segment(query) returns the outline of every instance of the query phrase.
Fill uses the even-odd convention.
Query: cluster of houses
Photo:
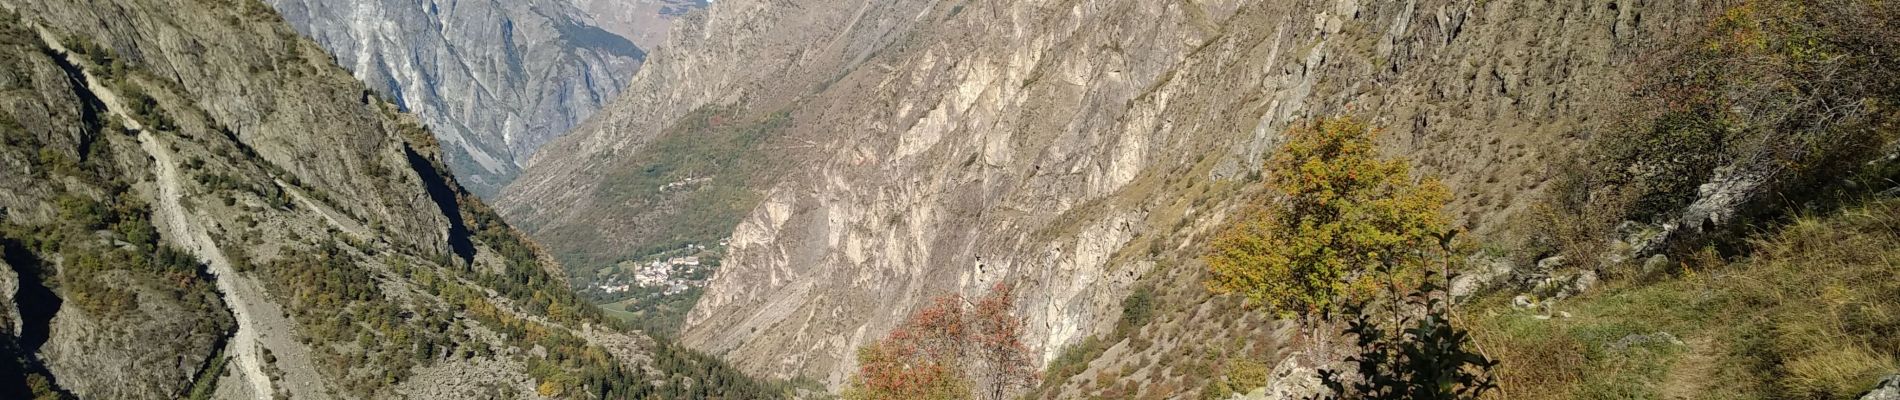
[[[673,286],[683,286],[685,281],[677,276],[688,274],[691,269],[698,268],[701,264],[698,256],[686,256],[684,257],[675,257],[664,261],[656,260],[641,266],[633,275],[634,283],[644,287]],[[671,295],[671,290],[667,293]]]
[[[610,294],[623,293],[642,288],[663,288],[661,295],[673,295],[681,293],[691,288],[704,285],[705,281],[691,278],[706,276],[699,269],[712,267],[704,264],[698,255],[687,255],[653,260],[643,263],[624,263],[623,268],[630,267],[631,276],[618,275],[597,284],[596,288],[602,292]],[[689,245],[681,253],[696,254],[706,251],[706,247],[697,245]]]

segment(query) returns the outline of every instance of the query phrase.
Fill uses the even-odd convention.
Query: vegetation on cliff
[[[174,4],[162,1],[122,0],[98,8],[57,1],[17,1],[21,14],[0,13],[0,96],[1,167],[0,230],[7,272],[19,273],[18,290],[0,309],[21,330],[0,329],[0,397],[165,398],[250,397],[512,397],[532,392],[555,398],[770,398],[786,395],[786,386],[748,378],[715,359],[669,343],[657,343],[611,321],[567,290],[559,265],[460,186],[441,162],[441,147],[429,131],[361,87],[256,1]],[[233,316],[241,307],[251,313],[235,319],[254,334],[233,336]],[[227,258],[232,272],[208,274],[205,265]],[[240,375],[262,385],[218,384],[220,378]],[[257,358],[219,349],[256,349]],[[262,366],[256,374],[226,364]]]

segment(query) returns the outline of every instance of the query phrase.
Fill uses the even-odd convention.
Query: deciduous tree
[[[1213,275],[1208,285],[1216,292],[1243,294],[1282,314],[1316,315],[1337,310],[1341,304],[1379,292],[1380,283],[1412,282],[1422,255],[1446,229],[1447,222],[1440,212],[1450,194],[1433,179],[1415,179],[1404,161],[1380,158],[1375,143],[1378,132],[1350,119],[1339,117],[1297,127],[1288,132],[1288,143],[1266,164],[1268,189],[1282,196],[1245,212],[1216,238],[1205,258]]]
[[[1031,388],[1036,379],[1036,372],[1030,349],[1021,341],[1026,322],[1013,314],[1015,295],[1012,287],[999,283],[973,307],[973,338],[974,350],[981,363],[985,398],[996,400],[1009,398],[1010,394]]]
[[[845,391],[844,398],[856,400],[885,399],[1007,399],[1034,385],[1036,377],[1031,353],[1022,340],[1024,321],[1013,314],[1015,296],[1013,288],[999,283],[975,303],[955,294],[936,298],[929,306],[917,311],[884,339],[858,350],[859,371]]]

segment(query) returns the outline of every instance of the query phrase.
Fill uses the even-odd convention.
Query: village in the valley
[[[687,245],[680,249],[637,260],[630,260],[619,263],[613,273],[598,281],[594,289],[606,294],[626,293],[641,289],[664,296],[676,295],[705,284],[717,262],[717,249],[723,249],[727,242],[723,239],[716,248],[693,244]]]
[[[697,298],[718,266],[728,241],[721,240],[715,245],[688,244],[679,248],[624,261],[613,266],[599,270],[588,285],[580,289],[583,295],[602,307],[610,315],[634,322],[646,328],[673,327]]]

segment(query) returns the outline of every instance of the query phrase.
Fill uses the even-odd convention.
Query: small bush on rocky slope
[[[1327,369],[1320,372],[1321,380],[1331,393],[1323,398],[1340,399],[1364,399],[1452,400],[1475,399],[1497,388],[1495,378],[1490,372],[1498,363],[1474,349],[1469,331],[1456,325],[1443,289],[1428,279],[1424,285],[1400,299],[1392,298],[1375,305],[1356,305],[1350,308],[1354,316],[1346,330],[1354,338],[1360,353],[1349,358],[1346,363],[1351,369]],[[1367,312],[1366,306],[1393,308],[1392,318]],[[1416,316],[1402,310],[1418,310]]]

